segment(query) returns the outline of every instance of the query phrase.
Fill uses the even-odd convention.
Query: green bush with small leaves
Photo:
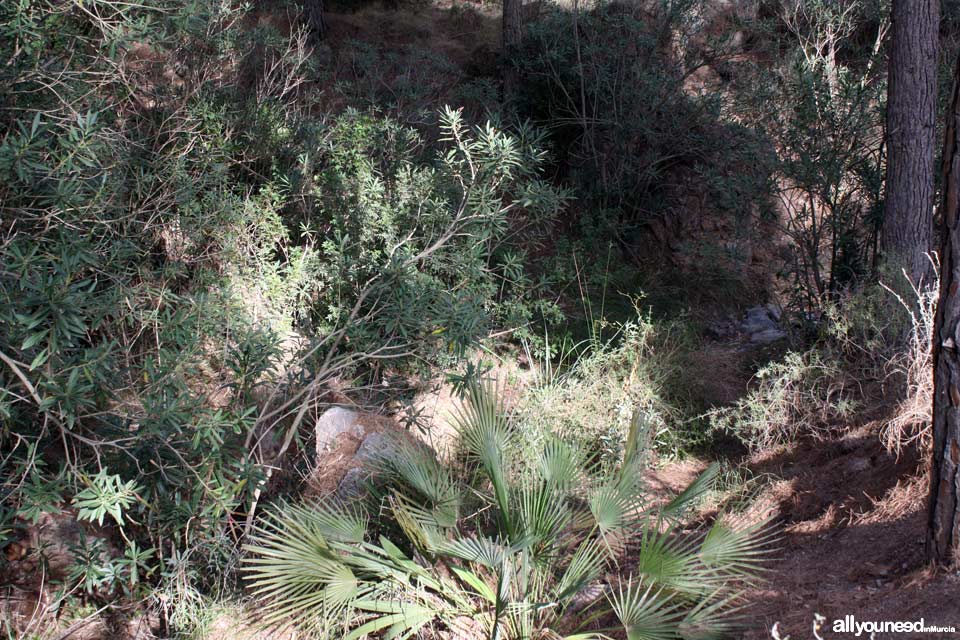
[[[455,108],[444,109],[422,132],[371,111],[318,112],[319,96],[307,80],[317,62],[300,27],[282,37],[268,28],[247,29],[248,7],[237,3],[84,1],[71,2],[12,2],[0,9],[0,92],[5,106],[0,158],[0,527],[4,541],[15,539],[46,516],[73,507],[84,526],[116,530],[116,558],[88,552],[64,580],[103,604],[118,585],[141,589],[145,578],[175,598],[231,590],[239,541],[276,464],[264,448],[303,437],[288,408],[313,407],[333,378],[359,386],[459,356],[496,328],[509,332],[557,311],[533,286],[526,255],[568,198],[540,176],[546,158],[540,134],[528,127],[473,126]],[[132,583],[109,578],[130,555]]]

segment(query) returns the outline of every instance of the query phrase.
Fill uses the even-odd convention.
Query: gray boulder
[[[346,434],[359,439],[363,437],[365,430],[360,421],[360,414],[351,410],[340,407],[332,407],[322,414],[315,425],[316,447],[318,460],[329,450],[339,436]]]
[[[351,467],[344,475],[336,489],[335,495],[342,500],[349,500],[362,497],[364,490],[364,484],[371,475],[369,471],[362,467]]]
[[[744,321],[740,324],[745,333],[753,333],[770,329],[779,329],[777,321],[770,313],[769,309],[765,306],[757,306],[747,310]]]
[[[356,463],[367,466],[374,466],[392,459],[397,455],[398,445],[398,436],[385,432],[374,432],[365,437],[355,455],[354,459]]]
[[[786,338],[786,332],[781,329],[779,323],[781,315],[780,309],[773,304],[753,307],[746,311],[745,318],[741,325],[741,330],[748,335],[751,343],[760,344],[767,344]]]
[[[369,433],[363,440],[353,457],[351,467],[344,475],[337,488],[336,494],[342,499],[356,498],[363,494],[365,482],[377,474],[378,469],[382,469],[398,456],[400,447],[399,434],[386,431]]]

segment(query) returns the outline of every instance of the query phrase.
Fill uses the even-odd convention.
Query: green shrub
[[[762,33],[765,40],[776,45],[782,64],[740,69],[738,112],[777,144],[776,170],[780,216],[771,219],[788,240],[788,252],[781,274],[792,307],[816,312],[837,299],[841,292],[855,288],[876,269],[879,226],[882,221],[882,192],[884,167],[885,43],[889,27],[889,9],[881,2],[846,0],[839,2],[785,2],[776,21]]]
[[[823,435],[845,429],[857,411],[879,407],[890,411],[881,435],[888,449],[896,452],[915,442],[928,447],[932,386],[930,349],[934,314],[939,288],[938,279],[929,285],[913,286],[901,274],[897,290],[883,283],[849,292],[827,306],[819,320],[808,327],[809,344],[804,350],[790,351],[780,358],[761,367],[755,376],[753,388],[732,406],[713,410],[707,414],[712,429],[734,435],[755,450],[788,443],[809,435]],[[899,290],[904,288],[910,292],[906,298]]]
[[[599,237],[638,259],[646,258],[653,240],[646,235],[660,223],[670,232],[686,225],[687,210],[707,202],[700,215],[731,231],[731,242],[749,233],[753,215],[769,210],[768,201],[773,192],[769,177],[775,158],[772,147],[759,134],[728,114],[728,95],[712,87],[688,88],[688,82],[697,69],[717,68],[736,50],[722,37],[713,37],[703,16],[713,9],[698,0],[679,0],[644,4],[596,3],[585,9],[544,8],[538,20],[528,25],[521,54],[513,62],[522,78],[519,112],[549,127],[559,171],[574,185],[579,199],[585,203],[583,216],[609,228],[610,233]],[[696,263],[717,255],[717,265],[733,271],[740,269],[747,258],[734,244],[720,245],[715,237],[694,232],[680,235],[685,247],[676,247]]]
[[[842,426],[842,420],[851,416],[858,407],[859,389],[846,376],[838,361],[827,358],[815,348],[805,352],[788,352],[783,359],[765,365],[756,374],[756,386],[732,406],[713,410],[708,414],[711,426],[715,430],[733,435],[756,451],[792,442],[802,435],[825,433]]]
[[[0,8],[0,51],[8,62],[0,71],[8,128],[0,139],[0,195],[4,224],[0,244],[0,533],[16,537],[25,523],[75,502],[83,518],[117,525],[117,548],[136,557],[136,585],[129,584],[130,570],[106,572],[92,555],[66,581],[84,585],[85,597],[103,603],[127,587],[140,597],[150,586],[186,603],[230,589],[238,542],[277,460],[298,437],[303,418],[334,377],[361,384],[457,355],[493,327],[515,328],[556,310],[533,287],[524,252],[567,199],[538,176],[545,157],[539,136],[528,127],[511,134],[493,126],[472,127],[450,108],[430,134],[437,147],[394,120],[356,111],[319,117],[311,111],[317,97],[304,78],[313,68],[302,30],[283,40],[263,29],[245,30],[245,8],[231,4],[90,2],[29,2]]]
[[[699,444],[700,436],[691,429],[688,420],[697,413],[684,391],[689,383],[684,358],[692,348],[687,328],[681,320],[657,322],[648,314],[639,314],[634,308],[635,319],[621,324],[599,324],[609,337],[598,337],[570,347],[558,363],[557,353],[549,353],[533,365],[541,371],[535,383],[525,390],[518,409],[522,427],[538,447],[542,438],[558,436],[575,443],[578,449],[596,456],[604,465],[619,460],[634,416],[640,414],[652,444],[659,452],[676,455],[688,452]]]
[[[491,126],[467,127],[458,111],[447,109],[441,118],[439,150],[426,150],[418,133],[395,122],[349,111],[332,123],[317,153],[311,194],[313,205],[302,228],[305,238],[317,238],[313,318],[321,334],[350,324],[348,333],[356,351],[396,347],[398,343],[425,353],[434,342],[460,353],[491,326],[521,327],[550,308],[538,303],[538,292],[526,273],[523,252],[536,246],[536,239],[565,202],[566,195],[537,178],[544,156],[537,134],[524,128],[516,137]]]

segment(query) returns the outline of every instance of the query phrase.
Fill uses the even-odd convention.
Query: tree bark
[[[935,316],[933,353],[934,369],[933,442],[927,547],[927,559],[938,564],[953,564],[960,560],[960,60],[958,60],[954,78],[952,98],[947,116],[943,161],[944,178],[942,207],[941,274],[940,297]]]
[[[887,113],[887,163],[885,209],[881,240],[881,247],[886,265],[896,270],[904,269],[914,283],[929,274],[930,264],[926,254],[932,247],[932,228],[933,224],[937,61],[940,0],[892,0],[892,40],[889,63]]]
[[[323,39],[326,33],[326,25],[324,15],[324,4],[323,0],[303,0],[303,8],[304,16],[310,28],[313,39],[318,42]]]
[[[504,67],[504,100],[509,103],[515,99],[519,86],[519,80],[516,67],[514,63],[522,41],[522,0],[503,0],[502,31],[502,40]]]

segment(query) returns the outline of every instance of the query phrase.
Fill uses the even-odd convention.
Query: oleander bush
[[[0,73],[5,132],[0,139],[0,491],[0,532],[6,545],[43,517],[73,506],[80,521],[115,529],[119,553],[86,552],[63,580],[65,599],[80,591],[93,602],[107,603],[119,594],[159,598],[154,604],[171,620],[179,616],[172,602],[195,607],[195,595],[231,592],[239,542],[277,463],[303,435],[304,418],[335,378],[348,387],[376,384],[392,372],[414,373],[458,356],[494,328],[509,331],[556,312],[554,303],[543,302],[526,268],[538,234],[563,206],[568,196],[539,177],[544,155],[539,132],[467,123],[457,109],[443,109],[426,135],[372,111],[309,112],[318,97],[308,78],[313,64],[305,32],[244,28],[249,8],[233,3],[158,2],[130,3],[96,0],[81,3],[13,2],[0,9],[0,49],[6,62]]]

